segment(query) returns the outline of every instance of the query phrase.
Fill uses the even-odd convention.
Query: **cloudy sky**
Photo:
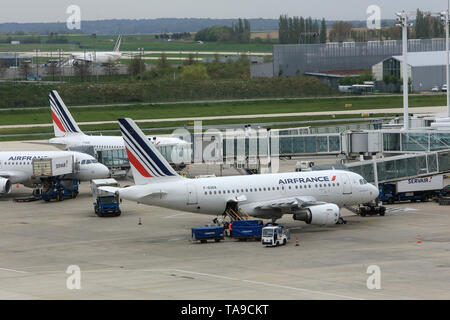
[[[308,16],[317,18],[324,17],[331,20],[340,19],[353,20],[363,20],[367,19],[366,8],[371,5],[378,5],[381,9],[382,19],[393,18],[395,12],[403,9],[410,11],[419,8],[429,11],[441,11],[447,7],[447,0],[311,0],[162,0],[35,0],[9,0],[0,12],[0,23],[9,22],[64,22],[69,15],[65,13],[69,5],[77,5],[81,8],[82,20],[115,19],[129,18],[134,19],[169,17],[182,18],[188,17],[211,18],[233,18],[237,17],[256,18],[260,17],[267,18],[276,18],[281,14]]]

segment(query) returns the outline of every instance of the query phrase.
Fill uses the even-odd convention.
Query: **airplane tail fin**
[[[83,134],[66,106],[56,90],[52,90],[49,95],[53,124],[55,136],[58,137],[64,136],[68,134]]]
[[[135,124],[133,120],[128,118],[124,119],[118,119],[126,150],[132,169],[134,179],[136,184],[145,184],[171,178],[181,178],[144,134],[139,127]]]
[[[120,47],[122,39],[122,35],[119,35],[119,36],[115,45],[114,50],[115,52],[119,52],[120,51]]]

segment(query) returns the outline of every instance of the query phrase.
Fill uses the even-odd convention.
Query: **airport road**
[[[287,246],[267,249],[257,242],[240,242],[228,239],[220,243],[197,244],[189,241],[189,228],[210,223],[213,217],[146,206],[124,201],[122,205],[123,215],[117,218],[99,218],[94,215],[88,185],[82,185],[79,198],[62,202],[48,203],[42,202],[14,203],[11,196],[0,199],[2,209],[0,215],[0,299],[268,299],[449,299],[450,259],[448,253],[450,249],[450,218],[448,208],[432,203],[400,204],[390,207],[386,216],[362,217],[347,214],[347,224],[323,228],[306,225],[286,217],[279,222],[291,229],[291,239]],[[367,269],[371,264],[381,267],[381,290],[370,290],[366,288]],[[81,267],[81,290],[68,290],[65,285],[69,275],[65,272],[70,264]],[[15,195],[30,192],[25,187],[14,189]],[[417,244],[417,235],[421,235],[422,244]],[[295,246],[295,239],[299,238],[299,246]],[[137,225],[140,217],[143,225]]]
[[[145,119],[135,120],[136,123],[150,123],[170,121],[195,121],[212,120],[235,119],[250,119],[259,118],[282,117],[307,116],[330,115],[330,114],[341,115],[346,115],[366,113],[398,113],[400,116],[404,110],[401,108],[386,108],[388,109],[358,110],[326,111],[322,112],[308,112],[286,113],[262,114],[239,115],[219,116],[191,117],[153,119]],[[446,112],[446,107],[418,107],[416,108],[409,108],[410,112],[427,114],[444,113]],[[52,123],[48,123],[44,124],[33,124],[11,125],[4,125],[0,126],[0,129],[17,128],[42,127],[51,127]],[[94,122],[79,122],[78,125],[116,124],[116,121],[96,121]]]

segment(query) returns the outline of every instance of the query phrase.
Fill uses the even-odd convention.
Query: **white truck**
[[[418,201],[425,201],[438,195],[444,187],[444,183],[443,174],[440,175],[412,178],[392,183],[379,184],[380,196],[379,195],[380,200],[386,203],[391,204],[397,201],[409,201],[413,202]]]
[[[273,246],[286,245],[290,237],[290,235],[289,230],[285,228],[282,226],[276,225],[272,225],[274,226],[267,226],[262,229],[262,236],[261,241],[263,245],[268,246]]]
[[[94,200],[94,209],[96,216],[102,217],[121,216],[120,204],[120,200],[117,194],[108,193],[108,192],[98,189],[103,186],[120,187],[119,183],[114,179],[95,179],[97,180],[92,180],[91,187]]]
[[[74,159],[72,155],[56,157],[49,158],[45,158],[33,159],[32,165],[33,169],[33,177],[53,177],[66,175],[74,173]]]

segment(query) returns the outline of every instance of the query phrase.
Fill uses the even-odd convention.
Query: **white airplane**
[[[55,138],[49,139],[48,143],[57,147],[64,149],[79,147],[93,147],[95,151],[117,149],[124,149],[124,144],[122,136],[88,136],[82,132],[66,106],[56,90],[52,90],[49,95]],[[156,145],[167,146],[171,145],[176,146],[189,146],[189,143],[178,138],[170,137],[160,137],[154,136],[148,138]]]
[[[0,194],[6,194],[11,192],[11,186],[14,184],[21,184],[31,188],[34,184],[38,184],[41,182],[33,176],[32,160],[38,158],[47,158],[73,155],[75,163],[79,165],[80,171],[73,177],[81,181],[89,181],[95,179],[107,178],[109,175],[109,171],[107,167],[102,164],[98,163],[94,157],[83,153],[68,151],[11,151],[7,152],[0,152]]]
[[[69,62],[74,65],[80,62],[85,63],[94,63],[101,64],[118,61],[122,56],[120,52],[120,48],[122,37],[120,34],[113,50],[108,52],[90,52],[72,53]]]
[[[119,119],[120,126],[136,185],[125,188],[101,187],[105,191],[118,194],[123,199],[135,201],[139,203],[190,212],[214,215],[220,215],[231,209],[235,212],[243,211],[250,216],[275,221],[285,214],[291,214],[295,220],[303,221],[309,224],[330,225],[343,221],[340,217],[340,207],[367,203],[377,198],[378,192],[376,187],[368,183],[359,175],[351,172],[337,170],[268,174],[255,175],[190,179],[183,178],[176,173],[131,119]]]

